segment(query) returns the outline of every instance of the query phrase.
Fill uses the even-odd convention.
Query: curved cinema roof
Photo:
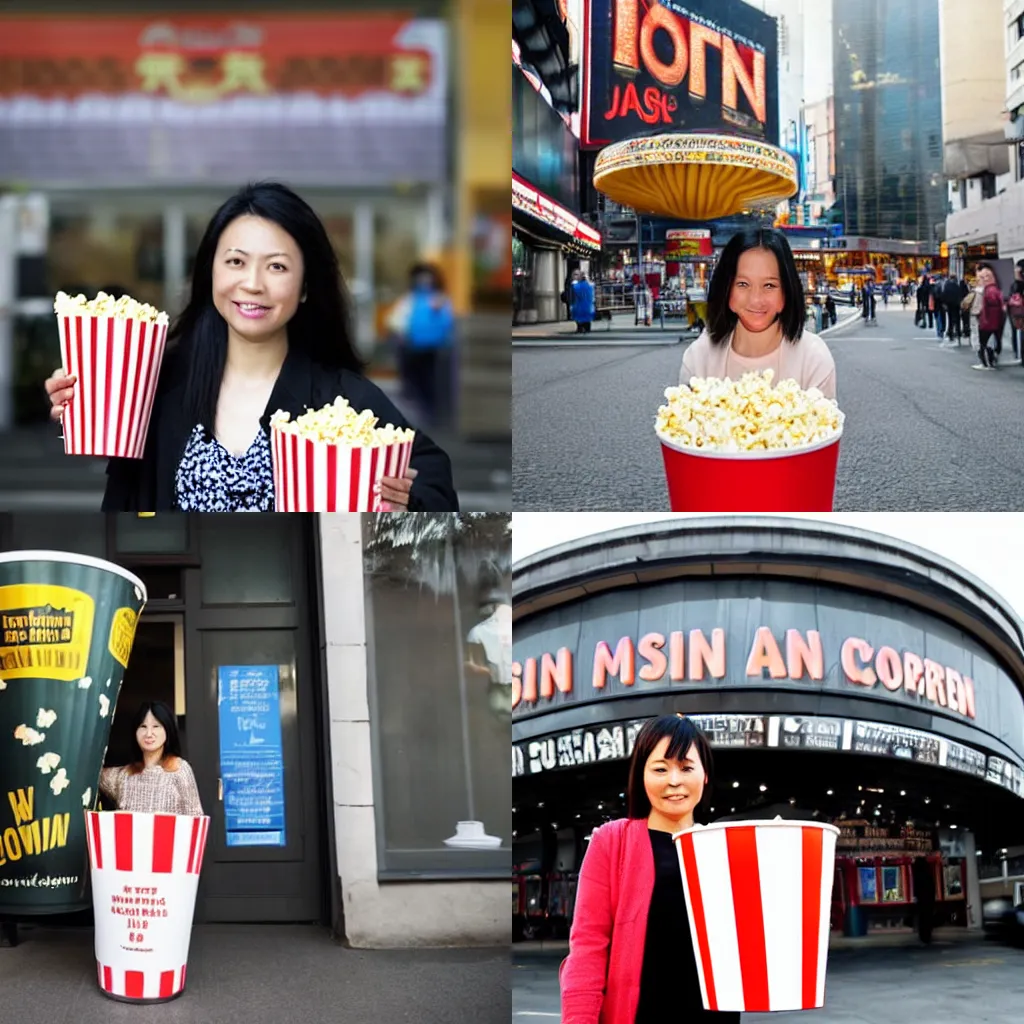
[[[864,590],[914,606],[951,621],[994,654],[1024,696],[1024,622],[996,591],[951,561],[902,540],[845,525],[807,519],[772,516],[712,516],[645,523],[587,536],[519,560],[513,567],[513,621],[597,592],[684,577],[718,577],[731,575],[789,577]]]

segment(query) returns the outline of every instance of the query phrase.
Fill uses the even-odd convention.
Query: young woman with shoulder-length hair
[[[735,234],[725,247],[712,276],[708,293],[706,331],[684,352],[679,383],[687,385],[692,377],[738,380],[744,373],[772,369],[774,383],[793,378],[803,389],[818,388],[827,398],[836,398],[835,362],[825,342],[804,328],[805,312],[803,288],[789,244],[783,232],[773,228],[750,228]]]
[[[132,721],[134,758],[127,766],[103,768],[98,788],[115,802],[117,810],[199,816],[203,811],[193,770],[181,755],[180,739],[174,714],[166,704],[157,701],[142,703]]]
[[[336,255],[321,220],[303,199],[280,183],[249,184],[227,200],[211,219],[196,254],[189,303],[170,328],[143,459],[109,459],[103,511],[274,511],[274,498],[269,420],[278,409],[290,412],[293,420],[308,409],[320,409],[342,395],[358,411],[370,409],[383,425],[410,426],[386,395],[363,375],[364,365],[351,339],[349,306]],[[385,478],[380,489],[386,510],[459,511],[448,456],[425,434],[417,429],[409,472],[404,478]],[[74,400],[75,379],[59,368],[46,383],[52,418],[59,421],[65,404]]]
[[[666,715],[648,721],[637,736],[630,762],[628,784],[628,817],[606,823],[593,831],[580,871],[568,956],[560,968],[562,1024],[661,1024],[669,1019],[735,1024],[740,1014],[704,1011],[677,853],[671,835],[695,825],[695,814],[705,818],[713,781],[713,760],[709,742],[688,717]]]

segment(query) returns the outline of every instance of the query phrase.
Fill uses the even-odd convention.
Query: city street
[[[957,1020],[970,1021],[974,1024],[1009,1024],[1020,1020],[1024,989],[1024,951],[977,938],[968,939],[963,932],[949,930],[937,932],[932,947],[922,947],[915,936],[894,935],[867,939],[859,946],[839,940],[840,948],[830,949],[824,1009],[809,1016],[800,1013],[742,1014],[743,1024],[805,1019],[816,1024],[921,1024]],[[513,946],[512,1011],[513,1024],[560,1020],[560,1001],[557,972],[566,950],[557,948],[542,953]]]
[[[1010,510],[1024,508],[1024,367],[1014,364],[1007,330],[1000,368],[989,373],[970,369],[978,359],[969,346],[943,350],[933,332],[913,326],[913,311],[892,299],[887,310],[879,301],[877,326],[866,327],[861,319],[825,337],[837,364],[838,400],[846,415],[835,502],[835,510]],[[666,386],[676,384],[685,344],[575,346],[571,343],[547,347],[516,346],[513,356],[513,508],[520,510],[668,510],[660,449],[652,425]]]

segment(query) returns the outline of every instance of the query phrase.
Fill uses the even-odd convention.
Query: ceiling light
[[[905,790],[901,790],[900,793],[900,795],[904,797],[906,796],[906,792]]]
[[[925,804],[929,804],[930,802],[930,798],[927,797],[923,799]]]
[[[767,786],[763,784],[762,783],[759,787],[760,792],[766,792],[767,788]]]
[[[949,825],[950,829],[956,829],[958,825],[954,824]]]
[[[833,791],[834,790],[831,789],[827,790],[827,795],[833,795]]]
[[[732,785],[733,788],[739,788],[740,784],[739,781],[734,781]]]

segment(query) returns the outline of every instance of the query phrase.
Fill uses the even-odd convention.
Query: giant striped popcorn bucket
[[[74,398],[65,408],[62,420],[65,454],[142,458],[155,397],[168,328],[166,324],[113,317],[85,316],[58,316],[62,363],[66,372],[77,377]]]
[[[352,447],[306,438],[271,427],[276,512],[380,512],[381,499],[373,490],[383,477],[399,478],[404,476],[411,462],[413,441],[375,447]]]
[[[86,818],[95,923],[95,948],[99,986],[106,995],[115,1000],[142,1003],[168,1001],[184,992],[194,909],[210,818],[144,813],[86,811]]]
[[[713,1011],[762,1012],[813,1009],[823,1007],[836,839],[840,830],[831,824],[777,819],[770,821],[727,822],[697,827],[675,834],[704,1007]]]

